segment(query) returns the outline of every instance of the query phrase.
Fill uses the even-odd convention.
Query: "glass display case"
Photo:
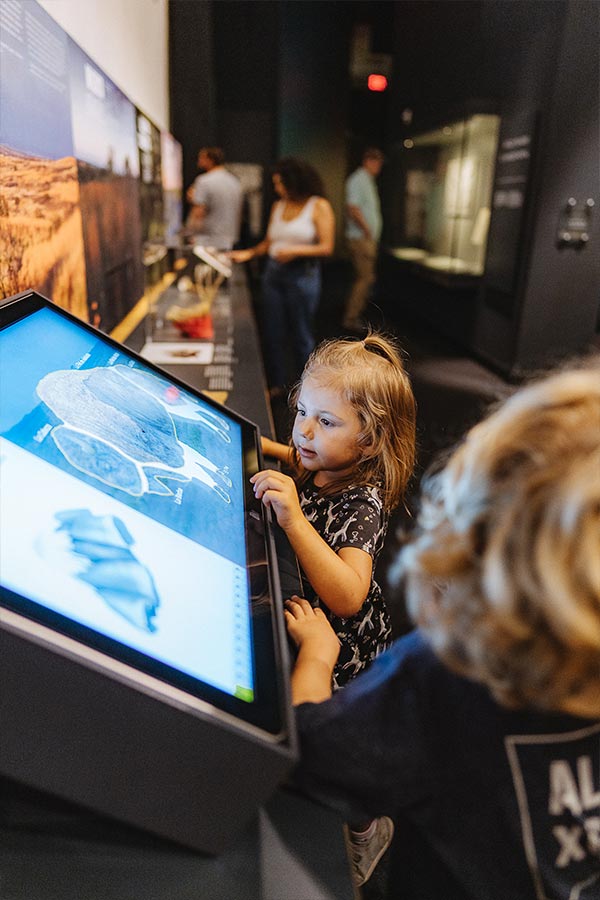
[[[213,359],[216,321],[229,315],[230,299],[226,284],[232,273],[231,263],[225,254],[201,245],[195,245],[191,255],[181,258],[176,267],[180,272],[166,290],[148,293],[147,313],[144,320],[145,342],[140,352],[141,356],[158,365],[182,363],[191,363],[209,365]]]
[[[426,271],[462,275],[478,276],[483,274],[490,216],[491,201],[500,119],[494,114],[476,114],[406,139],[403,144],[400,157],[403,180],[402,212],[396,218],[397,226],[390,251],[393,256],[421,267]]]

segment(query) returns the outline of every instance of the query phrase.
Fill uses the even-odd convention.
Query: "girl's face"
[[[314,480],[315,486],[322,487],[342,476],[351,473],[362,458],[362,452],[358,445],[361,430],[359,418],[352,405],[337,391],[322,385],[309,375],[304,379],[297,399],[297,410],[292,433],[293,441],[303,465],[307,470],[316,473]]]

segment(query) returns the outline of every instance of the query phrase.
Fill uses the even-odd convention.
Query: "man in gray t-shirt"
[[[187,192],[187,199],[192,205],[186,224],[186,229],[194,234],[195,242],[218,249],[231,249],[239,238],[242,204],[242,189],[239,179],[227,170],[224,165],[224,156],[221,148],[207,147],[200,150],[198,158],[198,166],[205,172],[197,177]]]

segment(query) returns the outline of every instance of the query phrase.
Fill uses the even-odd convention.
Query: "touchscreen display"
[[[249,705],[256,693],[246,538],[243,422],[143,363],[139,358],[47,305],[0,330],[0,575],[3,587],[21,598],[26,615],[43,612],[53,625],[81,628],[86,636],[132,653],[190,681],[198,681]]]

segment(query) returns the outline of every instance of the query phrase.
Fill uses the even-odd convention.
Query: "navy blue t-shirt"
[[[508,710],[498,705],[484,687],[450,672],[436,657],[419,631],[400,639],[365,672],[323,704],[302,704],[296,709],[302,752],[296,781],[309,792],[342,810],[347,815],[390,815],[397,821],[390,897],[415,900],[600,900],[600,722],[567,716]]]

